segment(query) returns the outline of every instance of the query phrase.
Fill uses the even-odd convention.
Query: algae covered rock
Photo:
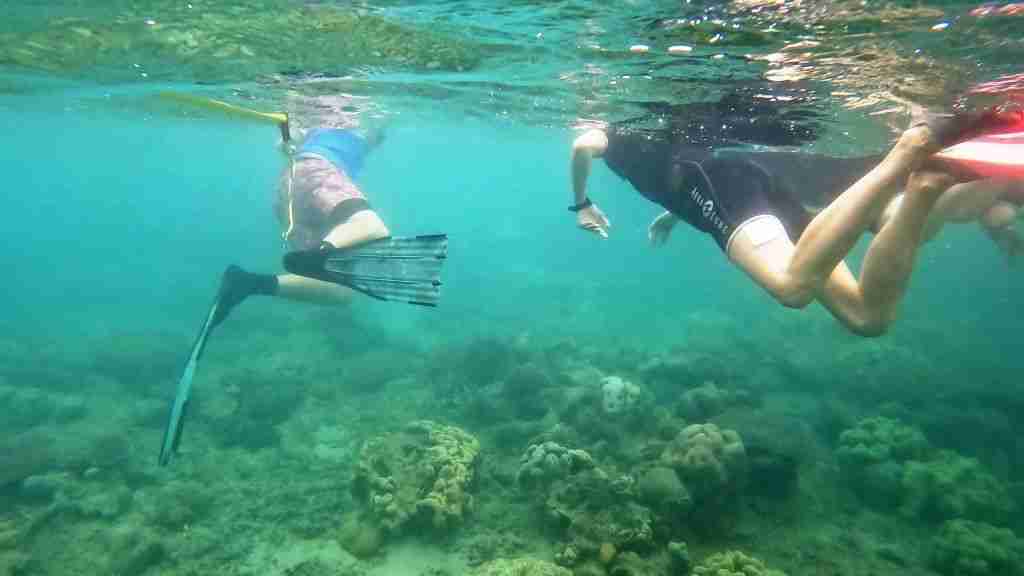
[[[689,511],[692,505],[692,498],[688,490],[673,469],[662,466],[655,466],[642,471],[638,476],[636,491],[641,501],[657,510],[674,515],[684,515]]]
[[[694,568],[692,573],[697,576],[785,576],[784,572],[768,569],[761,560],[746,555],[738,551],[728,551],[711,555],[699,565]]]
[[[860,420],[854,427],[843,431],[840,435],[836,456],[851,486],[864,501],[889,509],[899,504],[904,495],[903,476],[908,462],[925,458],[929,450],[928,442],[919,430],[893,419],[879,416]]]
[[[605,376],[601,381],[602,409],[606,415],[613,415],[627,412],[637,405],[641,395],[641,388],[633,383],[618,376]]]
[[[743,440],[747,461],[747,475],[752,481],[745,486],[744,493],[749,496],[779,501],[796,497],[799,493],[799,479],[801,470],[806,462],[813,462],[824,456],[816,434],[804,415],[779,406],[774,405],[765,408],[737,407],[729,410],[712,421],[721,428],[735,430]]]
[[[945,523],[939,535],[934,539],[931,562],[934,568],[941,573],[950,576],[1019,576],[1024,566],[1024,542],[1008,529],[995,527],[984,523],[967,520],[952,520]]]
[[[521,558],[517,559],[499,559],[488,562],[471,571],[470,576],[572,576],[572,572],[567,569],[545,561],[531,558]]]
[[[569,478],[553,484],[544,505],[544,511],[553,528],[561,533],[566,545],[556,558],[561,565],[575,565],[598,557],[602,546],[612,546],[617,550],[648,550],[653,544],[653,515],[650,509],[632,502],[633,481],[629,476],[611,477],[600,468],[591,468]]]
[[[928,444],[923,434],[917,429],[906,425],[894,419],[879,416],[860,420],[856,426],[841,433],[836,454],[842,465],[854,468],[862,468],[868,465],[888,461],[899,462],[921,458],[928,449]]]
[[[661,456],[661,461],[666,465],[674,468],[690,490],[698,497],[721,489],[730,485],[734,486],[742,482],[746,468],[746,456],[744,446],[738,434],[732,430],[720,430],[716,425],[708,423],[691,425],[685,428],[670,445],[666,447]]]
[[[1014,505],[1006,486],[985,469],[977,460],[943,450],[935,458],[921,462],[913,461],[906,464],[903,477],[904,501],[902,509],[904,513],[937,522],[958,518],[986,521],[999,524],[1004,523],[1011,515]]]
[[[677,411],[684,417],[690,420],[707,420],[724,412],[734,406],[750,404],[751,400],[749,392],[742,390],[732,390],[720,388],[715,383],[708,381],[683,393],[677,406]]]
[[[457,427],[438,424],[430,421],[417,421],[409,424],[401,431],[369,440],[363,446],[356,466],[353,487],[354,495],[366,506],[368,514],[388,532],[397,532],[415,520],[435,531],[444,532],[460,525],[473,506],[474,500],[470,492],[475,476],[480,444],[475,437]]]
[[[685,542],[677,541],[670,541],[667,546],[667,549],[670,561],[670,568],[674,574],[687,574],[691,571],[692,565],[688,547]]]
[[[520,466],[517,472],[517,482],[522,486],[527,488],[547,484],[555,480],[577,473],[594,465],[591,455],[582,449],[570,449],[551,441],[546,441],[530,445],[520,460]]]

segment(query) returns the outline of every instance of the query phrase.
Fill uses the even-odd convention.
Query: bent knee
[[[866,338],[875,338],[883,336],[888,332],[891,322],[878,319],[871,319],[864,321],[853,320],[845,322],[846,327],[854,334]]]
[[[799,309],[806,308],[811,302],[815,300],[815,291],[809,283],[800,282],[788,279],[775,286],[769,287],[769,292],[778,303],[788,308]]]
[[[837,315],[838,318],[850,332],[858,336],[866,338],[876,338],[885,335],[888,331],[893,322],[895,315],[881,311],[870,312],[865,310],[852,314],[845,314]]]

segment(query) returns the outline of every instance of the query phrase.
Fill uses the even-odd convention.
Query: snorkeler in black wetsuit
[[[607,166],[620,177],[629,181],[640,194],[696,228],[709,234],[723,250],[727,252],[731,236],[752,218],[768,215],[777,217],[791,238],[798,238],[813,218],[807,207],[828,203],[839,192],[846,189],[878,163],[881,157],[843,158],[809,154],[778,152],[712,151],[704,147],[686,143],[684,138],[664,139],[651,135],[610,126],[605,132],[608,144],[602,155]]]
[[[1007,186],[1021,186],[1019,182],[978,181],[954,185],[953,177],[927,165],[932,154],[976,129],[970,118],[933,118],[906,131],[887,155],[858,158],[836,158],[802,153],[722,150],[692,144],[683,133],[645,133],[618,126],[589,130],[575,139],[572,156],[573,206],[579,227],[606,238],[610,221],[585,194],[591,159],[600,156],[615,173],[630,182],[643,196],[667,209],[649,227],[651,243],[663,243],[679,219],[711,235],[729,259],[784,305],[801,309],[816,299],[854,333],[871,337],[884,333],[893,320],[912,271],[917,249],[943,222],[981,219],[1007,196]],[[865,231],[877,231],[865,256],[859,280],[842,261]]]

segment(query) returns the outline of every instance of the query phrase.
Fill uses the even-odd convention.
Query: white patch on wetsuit
[[[731,246],[733,241],[738,234],[742,233],[748,238],[754,248],[758,248],[782,236],[786,236],[786,232],[782,223],[776,216],[770,215],[759,215],[747,220],[739,225],[730,237],[727,243],[727,254]]]

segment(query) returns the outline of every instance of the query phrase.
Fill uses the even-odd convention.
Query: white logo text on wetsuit
[[[697,185],[690,192],[691,199],[700,207],[702,216],[717,230],[725,236],[729,236],[729,226],[718,214],[713,199],[705,198],[700,192]]]

